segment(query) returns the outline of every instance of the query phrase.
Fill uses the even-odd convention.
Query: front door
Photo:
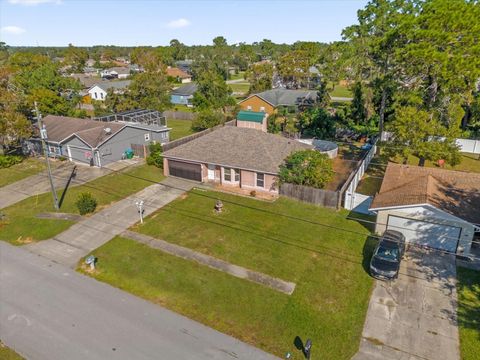
[[[208,164],[208,180],[214,181],[215,179],[215,165]]]

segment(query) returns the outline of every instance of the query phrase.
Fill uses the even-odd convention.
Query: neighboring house
[[[176,67],[187,73],[191,73],[193,71],[191,71],[193,63],[193,60],[179,60],[175,62]]]
[[[100,74],[102,78],[108,79],[112,79],[116,78],[121,79],[125,79],[129,77],[130,75],[130,68],[128,67],[114,67],[108,69],[102,70]]]
[[[92,67],[90,67],[86,66],[85,68],[84,66],[83,74],[84,74],[88,76],[97,76],[99,74],[100,70],[96,68]]]
[[[320,85],[321,79],[321,75],[319,71],[315,66],[311,66],[308,71],[309,71],[308,84],[308,89],[315,89]]]
[[[251,191],[259,191],[276,195],[278,191],[277,178],[279,167],[287,156],[298,150],[312,148],[311,146],[287,139],[280,136],[249,128],[230,126],[224,126],[205,135],[166,151],[162,154],[164,158],[164,174],[204,182],[208,182],[227,187],[241,188]]]
[[[196,91],[197,91],[198,87],[196,83],[191,83],[184,85],[172,91],[171,96],[171,103],[174,104],[180,105],[193,106],[192,103],[193,96]]]
[[[236,127],[251,128],[267,132],[267,122],[268,114],[264,112],[259,112],[240,110],[237,115],[236,120]]]
[[[94,85],[87,91],[90,96],[91,100],[103,101],[106,99],[108,90],[111,89],[116,93],[120,94],[125,92],[131,82],[130,80],[125,80],[121,81],[108,81],[98,82]]]
[[[145,155],[148,145],[152,142],[165,143],[169,141],[169,127],[162,125],[150,125],[137,123],[114,121],[108,122],[85,119],[48,115],[43,120],[48,136],[47,144],[50,156],[64,156],[71,161],[101,167],[121,159],[127,149],[133,148],[140,152],[141,158]]]
[[[380,191],[375,197],[369,210],[377,212],[376,232],[380,234],[387,229],[398,230],[404,234],[408,242],[419,245],[460,254],[469,254],[474,233],[480,231],[480,174],[447,170],[436,168],[429,168],[389,163],[385,173]]]
[[[273,89],[251,95],[245,99],[239,102],[240,108],[244,110],[250,110],[258,112],[265,112],[269,115],[275,114],[280,107],[285,107],[292,111],[298,111],[299,107],[304,106],[312,106],[317,100],[317,92],[314,91],[279,89]]]
[[[168,77],[174,78],[176,82],[183,83],[189,83],[193,80],[192,79],[191,75],[178,68],[169,66],[166,70],[166,73]]]

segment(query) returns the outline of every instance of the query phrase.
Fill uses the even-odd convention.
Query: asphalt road
[[[0,339],[27,359],[35,360],[134,359],[275,359],[271,355],[182,316],[76,272],[64,266],[0,241]]]

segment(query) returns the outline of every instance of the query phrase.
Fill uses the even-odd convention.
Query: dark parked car
[[[370,264],[370,272],[373,277],[380,279],[386,279],[388,280],[395,279],[398,275],[401,260],[405,251],[405,238],[403,234],[397,231],[391,230],[386,230],[382,236],[375,249]]]

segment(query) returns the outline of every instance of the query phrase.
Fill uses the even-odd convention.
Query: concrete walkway
[[[456,360],[460,359],[457,316],[456,267],[454,255],[443,255],[420,250],[407,252],[407,256],[403,261],[398,279],[390,283],[377,281],[370,302],[359,351],[351,360],[404,360]]]
[[[154,184],[137,193],[115,203],[103,210],[73,225],[67,230],[51,239],[24,246],[32,252],[64,265],[75,267],[78,261],[93,250],[104,244],[137,222],[139,218],[135,202],[139,200],[144,200],[144,216],[147,216],[175,199],[183,193],[191,189],[196,183],[185,180],[166,178],[164,184]]]
[[[209,267],[229,274],[233,276],[251,281],[271,288],[275,290],[286,294],[291,295],[295,289],[296,284],[292,282],[288,282],[280,279],[236,265],[227,262],[211,256],[203,254],[199,252],[146,235],[126,230],[121,236],[134,240],[140,243],[145,244],[152,248],[157,249],[169,254],[188,260],[192,260]]]
[[[275,357],[256,348],[162,307],[144,300],[46,259],[30,253],[21,248],[0,241],[0,338],[8,346],[15,350],[27,360],[103,360],[107,359],[128,360],[172,359],[179,360],[195,359],[200,360],[273,360]]]

